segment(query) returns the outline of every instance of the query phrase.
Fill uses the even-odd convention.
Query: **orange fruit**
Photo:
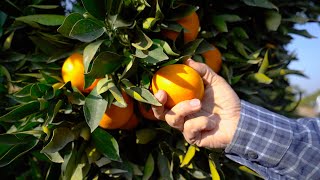
[[[123,97],[127,104],[127,107],[123,108],[116,106],[112,104],[109,108],[107,108],[100,122],[99,126],[105,129],[117,129],[123,126],[128,122],[132,115],[134,110],[133,102],[132,98],[127,95],[126,93],[122,93]]]
[[[147,108],[144,104],[140,103],[139,103],[138,107],[140,112],[142,116],[143,117],[150,120],[160,120],[155,117],[151,107],[148,109]]]
[[[202,79],[197,71],[186,65],[182,64],[174,64],[166,66],[161,68],[153,75],[152,82],[152,92],[155,93],[160,89],[166,91],[168,95],[165,105],[167,108],[171,108],[178,103],[185,100],[190,100],[196,98],[201,100],[204,94],[204,85]]]
[[[212,45],[214,49],[208,51],[202,54],[203,58],[204,56],[205,62],[214,72],[219,73],[220,70],[222,65],[222,56],[220,51],[219,50],[219,49]]]
[[[72,86],[73,86],[80,90],[81,92],[86,93],[90,93],[97,84],[99,80],[97,78],[88,88],[84,89],[84,81],[85,83],[84,76],[84,70],[83,57],[82,55],[78,53],[75,53],[68,57],[63,64],[62,69],[62,77],[65,83],[66,82],[71,81]]]
[[[192,12],[191,14],[181,19],[177,20],[177,23],[184,27],[184,43],[187,43],[196,39],[198,35],[200,25],[199,18],[196,12]],[[180,33],[175,31],[169,30],[162,30],[162,33],[168,38],[174,41],[176,40],[179,34]]]
[[[119,128],[121,129],[130,130],[136,128],[139,123],[139,121],[136,115],[136,114],[133,113],[128,122]]]

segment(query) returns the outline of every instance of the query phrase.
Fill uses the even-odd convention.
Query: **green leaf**
[[[254,171],[245,166],[240,166],[239,168],[240,170],[248,173],[260,178],[263,178],[261,176]]]
[[[157,47],[151,50],[147,51],[142,51],[138,49],[136,49],[136,55],[142,57],[141,61],[148,64],[155,64],[168,59],[170,58],[164,53],[164,49],[162,47],[158,46]]]
[[[264,56],[264,58],[260,67],[258,71],[258,73],[260,73],[264,74],[268,68],[269,66],[268,54],[268,50],[267,50]]]
[[[159,171],[160,177],[160,179],[173,180],[173,176],[171,171],[170,169],[170,165],[169,161],[164,155],[161,151],[158,151],[157,166]]]
[[[94,57],[100,46],[104,41],[105,40],[101,40],[91,43],[85,47],[83,55],[84,59],[83,60],[85,73],[87,73],[89,68],[90,63]]]
[[[168,14],[166,14],[166,20],[173,21],[175,21],[183,18],[189,15],[193,12],[195,12],[198,8],[199,7],[189,5],[187,4],[182,5],[184,6],[179,6],[179,7],[172,9],[168,9],[170,10]]]
[[[1,28],[4,24],[7,18],[7,14],[0,10],[0,26]],[[1,37],[1,36],[0,35],[0,37]]]
[[[232,29],[232,33],[237,37],[241,39],[248,39],[249,37],[245,30],[243,28],[239,27],[236,27]]]
[[[237,22],[242,20],[238,15],[232,14],[223,14],[219,15],[216,16],[220,16],[218,17],[222,19],[226,22]]]
[[[211,174],[212,180],[220,180],[220,176],[216,168],[214,161],[209,158],[209,166]]]
[[[157,106],[161,106],[161,105],[149,90],[147,89],[142,88],[133,86],[134,87],[126,87],[125,89],[126,93],[135,99],[141,102],[142,102]]]
[[[278,7],[274,5],[274,4],[267,0],[242,0],[245,4],[249,6],[260,7],[270,9],[274,9],[278,11]]]
[[[31,7],[39,9],[45,9],[46,10],[51,9],[55,9],[59,7],[58,5],[30,5],[27,7]]]
[[[203,39],[197,39],[195,40],[190,42],[185,45],[184,48],[183,52],[180,54],[187,55],[194,55],[196,51],[200,45],[203,41]]]
[[[97,18],[97,19],[104,20],[106,16],[106,1],[96,0],[81,0],[83,5],[87,12],[88,12],[93,16]]]
[[[142,180],[147,180],[152,176],[154,169],[154,160],[152,154],[150,153],[145,164],[143,174]]]
[[[6,134],[0,134],[0,144],[14,145],[21,144],[25,144],[31,141],[35,140],[35,136],[29,134],[19,133],[12,134],[8,133],[4,133]]]
[[[44,153],[50,160],[51,161],[55,163],[63,163],[64,161],[60,154],[58,153],[60,152],[57,152],[53,153]]]
[[[234,46],[239,53],[246,58],[248,58],[248,55],[245,49],[246,49],[245,45],[241,42],[237,40],[236,40],[233,42]]]
[[[265,20],[266,26],[269,31],[277,31],[278,28],[281,23],[282,16],[281,15],[281,14],[275,11],[270,11],[272,10],[265,12]]]
[[[61,166],[61,179],[66,180],[72,179],[71,178],[74,173],[78,163],[79,160],[80,162],[80,159],[77,159],[78,153],[77,149],[74,144],[75,143],[72,143],[72,147],[71,152],[66,152],[69,154],[65,154],[63,162]]]
[[[282,21],[289,22],[291,22],[303,24],[309,22],[310,19],[306,17],[299,15],[292,15],[291,17],[287,18],[283,18]]]
[[[101,78],[105,77],[106,74],[110,74],[114,72],[116,69],[120,67],[124,59],[124,56],[119,55],[115,53],[107,51],[103,51],[105,52],[100,53],[95,59],[92,66],[91,71],[87,74],[85,74],[85,78],[93,78],[93,79],[97,78]],[[92,84],[86,82],[86,86],[88,84]]]
[[[120,162],[121,160],[119,153],[119,149],[117,141],[107,132],[100,128],[96,128],[94,132],[92,134],[92,139],[94,144],[98,151],[111,160]]]
[[[101,95],[98,94],[97,89],[98,88],[94,88],[87,97],[86,96],[85,103],[83,109],[86,121],[92,132],[99,126],[100,121],[102,118],[104,113],[105,113],[108,103],[108,101],[104,99]]]
[[[65,18],[66,17],[62,15],[46,14],[38,14],[34,15],[22,16],[15,19],[15,20],[23,22],[27,24],[33,25],[31,24],[33,23],[37,23],[43,25],[50,26],[54,26],[61,25],[63,22]]]
[[[179,56],[179,54],[174,52],[170,46],[167,42],[160,39],[153,39],[152,42],[153,40],[153,44],[158,46],[162,47],[165,53],[172,56]]]
[[[53,135],[50,141],[41,151],[41,153],[54,153],[59,151],[65,147],[68,143],[73,141],[75,139],[75,135],[73,133],[69,128],[65,127],[59,127],[55,129],[54,128]]]
[[[226,22],[223,18],[224,17],[214,15],[214,17],[213,15],[210,19],[210,22],[209,23],[213,24],[219,32],[228,32],[228,28]]]
[[[105,28],[99,24],[94,21],[90,19],[83,19],[76,22],[70,32],[69,36],[83,42],[90,42],[95,40],[104,34],[105,30]]]
[[[316,38],[316,37],[312,35],[306,30],[291,29],[290,28],[289,33],[291,33],[295,34],[300,35],[307,38]]]
[[[252,78],[254,79],[259,83],[265,84],[269,84],[272,83],[273,80],[264,74],[260,73],[256,73],[250,76],[254,77]]]
[[[187,151],[187,152],[184,157],[180,165],[180,167],[184,167],[184,166],[188,165],[194,156],[196,152],[196,147],[192,145],[190,145]]]
[[[62,25],[57,29],[58,32],[67,37],[69,37],[70,31],[71,33],[72,28],[76,23],[77,22],[85,18],[80,14],[78,13],[71,13],[71,14],[67,16],[64,20]]]
[[[22,144],[18,144],[11,146],[10,147],[6,153],[0,155],[0,167],[3,167],[9,164],[17,158],[27,153],[33,148],[37,145],[38,141],[38,139],[34,138],[34,140],[30,141],[27,143]]]
[[[157,133],[154,129],[147,128],[145,129],[140,129],[137,131],[136,132],[136,143],[139,144],[147,144],[151,141],[156,137]]]
[[[137,39],[135,43],[132,43],[132,46],[139,50],[146,50],[151,47],[153,43],[151,39],[145,34],[140,30],[138,30],[137,35]]]
[[[31,102],[24,104],[20,105],[11,111],[4,115],[0,117],[0,123],[1,121],[10,122],[15,122],[24,118],[34,113],[39,112],[40,106],[40,102],[38,101],[31,101]]]

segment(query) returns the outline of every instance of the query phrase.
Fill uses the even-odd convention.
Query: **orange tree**
[[[188,145],[184,140],[181,133],[171,128],[164,121],[149,121],[139,111],[144,106],[147,113],[151,105],[159,105],[150,90],[150,82],[156,70],[167,65],[179,63],[190,57],[194,59],[214,66],[239,95],[243,99],[289,116],[294,108],[294,98],[296,94],[291,87],[285,75],[294,74],[304,76],[301,72],[289,69],[288,65],[296,57],[285,49],[295,33],[312,39],[308,31],[296,29],[295,24],[317,21],[320,7],[319,1],[313,0],[281,1],[261,0],[257,1],[247,0],[234,1],[188,0],[113,0],[101,1],[97,0],[67,1],[55,2],[43,0],[22,1],[14,0],[0,1],[0,130],[0,173],[4,179],[15,178],[48,179],[52,178],[71,179],[115,178],[136,179],[182,179],[236,179],[259,178],[254,172],[227,159],[219,149],[209,150]],[[130,105],[124,96],[130,96],[134,109],[128,111],[128,123],[117,129],[104,129],[98,126],[100,122],[111,107],[126,108]],[[79,80],[64,82],[61,71],[64,61],[74,53],[83,54],[83,70],[79,71]],[[86,91],[96,79],[100,80],[93,89]],[[198,23],[185,23],[192,14],[193,22],[198,18]],[[173,32],[175,37],[166,36],[164,32]],[[74,84],[83,80],[79,86]],[[69,9],[71,1],[73,9]]]

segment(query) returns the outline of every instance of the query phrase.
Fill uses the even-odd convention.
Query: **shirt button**
[[[257,159],[258,158],[258,154],[252,151],[249,151],[247,155],[249,157],[247,158],[253,159]]]

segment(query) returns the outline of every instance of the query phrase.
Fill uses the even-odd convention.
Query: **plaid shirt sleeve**
[[[244,165],[252,169],[261,175],[264,179],[320,179],[320,119],[313,118],[291,119],[285,117],[244,101],[241,101],[241,117],[236,132],[232,141],[225,150],[226,156],[232,160]]]

